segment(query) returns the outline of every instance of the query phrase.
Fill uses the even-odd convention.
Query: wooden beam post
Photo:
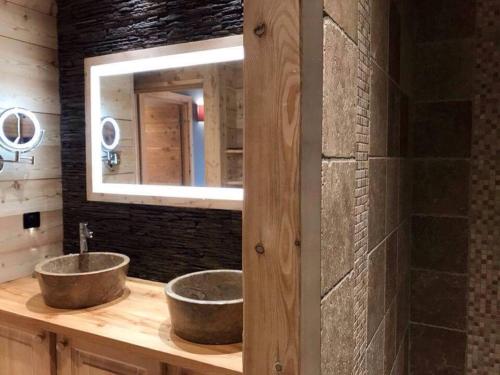
[[[322,2],[318,0],[307,1],[293,0],[247,0],[245,4],[244,39],[245,53],[245,185],[243,228],[244,305],[244,375],[268,375],[285,374],[320,375],[320,237],[322,82]]]

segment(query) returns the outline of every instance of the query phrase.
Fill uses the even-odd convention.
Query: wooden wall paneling
[[[34,112],[45,131],[44,139],[40,146],[29,154],[35,156],[35,165],[6,163],[0,175],[0,282],[28,275],[32,272],[34,265],[45,257],[62,254],[62,208],[60,118],[57,52],[56,6],[54,1],[38,0],[10,0],[0,3],[0,49],[2,53],[0,57],[0,112],[11,107],[22,107]],[[23,213],[39,211],[41,215],[41,228],[28,230],[23,229]],[[8,152],[0,149],[0,154],[5,158],[13,158]]]
[[[34,248],[59,242],[62,242],[62,210],[55,210],[53,211],[45,211],[41,213],[41,224],[40,228],[29,230],[23,228],[23,214],[3,217],[0,217],[0,228],[4,229],[8,227],[8,230],[0,230],[0,256],[5,253],[17,251],[29,248]]]
[[[7,0],[10,2],[22,6],[26,8],[35,10],[44,14],[53,15],[51,16],[56,16],[57,12],[57,7],[56,0]]]
[[[2,85],[0,91],[0,108],[8,108],[16,106],[25,108],[34,112],[56,114],[60,113],[59,97],[58,76],[57,51],[53,49],[38,46],[0,36],[0,74]]]
[[[37,264],[44,259],[51,257],[62,255],[63,251],[62,246],[62,241],[46,245],[30,248],[26,248],[12,252],[4,253],[0,254],[0,283],[19,278],[19,277],[31,275],[36,265]]]
[[[62,194],[61,179],[45,179],[43,180],[30,180],[8,181],[0,181],[0,217],[12,216],[23,212],[42,211],[50,211],[62,209],[62,203],[61,198]]]
[[[124,75],[101,77],[101,117],[109,116],[121,120],[132,120],[132,102],[134,99],[134,88],[133,75],[131,74]]]
[[[48,15],[4,0],[0,4],[0,35],[21,41],[40,46],[57,49],[57,36],[56,21],[54,16]]]
[[[5,163],[4,170],[0,174],[0,181],[7,181],[29,179],[47,179],[60,178],[61,174],[61,161],[60,146],[53,146],[42,144],[37,149],[25,155],[34,156],[35,158],[35,164],[32,165],[27,163]],[[11,159],[14,155],[0,148],[0,155],[7,160]]]
[[[222,153],[221,134],[221,107],[220,78],[217,65],[207,68],[207,76],[203,84],[205,115],[204,132],[205,140],[205,182],[206,186],[210,186],[217,187],[221,186],[222,180],[221,151]]]
[[[244,371],[245,375],[300,374],[300,319],[300,121],[301,117],[300,98],[301,91],[300,74],[300,2],[296,0],[254,0],[245,3],[244,32],[245,58],[244,69],[245,109],[245,191],[243,233],[244,304]]]

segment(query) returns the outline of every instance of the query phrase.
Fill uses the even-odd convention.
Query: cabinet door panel
[[[0,374],[5,375],[51,375],[51,366],[50,343],[49,335],[40,331],[19,330],[13,327],[0,325]]]
[[[158,361],[147,359],[125,350],[98,345],[79,339],[67,339],[62,337],[58,337],[58,375],[163,375],[164,372],[162,366]]]
[[[215,375],[215,373],[200,372],[193,370],[185,369],[175,366],[169,365],[165,365],[166,367],[166,375]]]

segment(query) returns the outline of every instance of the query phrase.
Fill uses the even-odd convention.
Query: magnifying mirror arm
[[[102,157],[102,161],[105,162],[107,167],[111,169],[119,165],[120,163],[120,158],[119,153],[114,151],[108,150],[103,150],[103,151],[105,155],[103,156]]]
[[[2,162],[5,163],[18,163],[29,164],[34,165],[35,161],[35,157],[33,156],[26,156],[22,154],[31,151],[35,149],[40,145],[43,140],[45,132],[45,130],[41,130],[41,134],[39,139],[37,143],[33,145],[32,149],[28,151],[23,152],[19,151],[13,151],[9,149],[5,148],[6,150],[7,151],[13,154],[13,159],[3,159]]]

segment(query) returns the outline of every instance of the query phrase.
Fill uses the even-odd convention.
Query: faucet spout
[[[79,229],[80,249],[80,254],[87,253],[88,251],[88,246],[87,239],[89,239],[93,238],[93,232],[89,230],[88,225],[88,223],[80,223],[79,225]]]

